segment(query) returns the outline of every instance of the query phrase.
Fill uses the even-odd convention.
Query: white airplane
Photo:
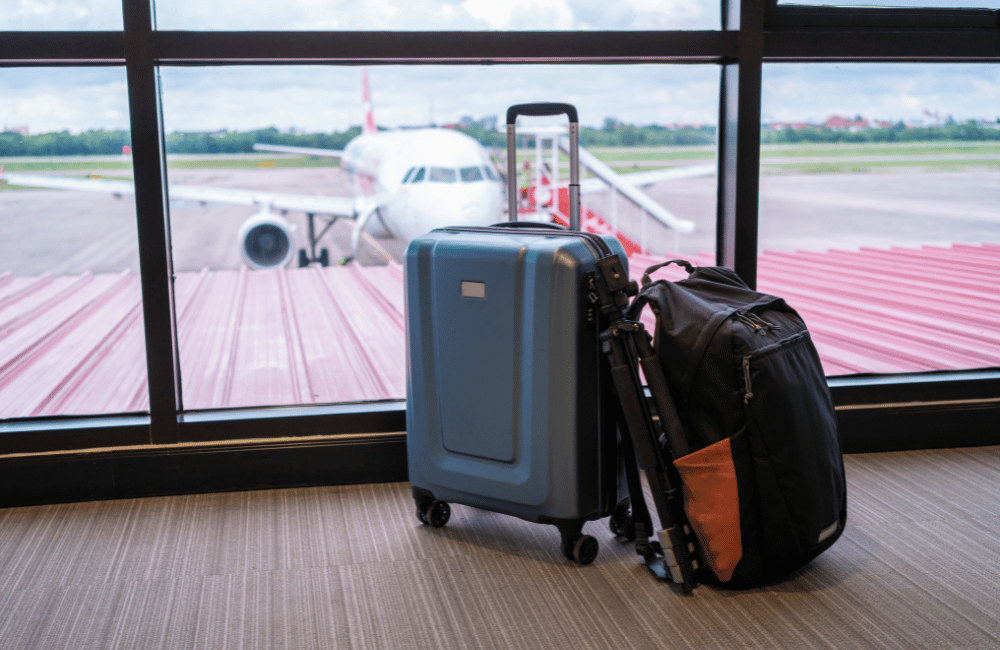
[[[393,235],[407,242],[438,227],[461,225],[487,226],[507,219],[504,181],[484,148],[476,140],[452,129],[428,128],[379,132],[374,123],[366,69],[361,69],[365,115],[362,133],[341,150],[254,144],[256,150],[341,159],[341,168],[347,173],[352,197],[326,197],[200,186],[168,184],[168,199],[253,206],[259,211],[247,219],[239,229],[238,242],[244,262],[253,269],[287,266],[296,251],[294,228],[284,217],[290,210],[306,213],[308,220],[308,249],[298,249],[298,266],[317,262],[326,267],[330,256],[324,247],[317,256],[316,247],[322,237],[339,218],[353,219],[349,260],[357,256],[366,227],[375,219]],[[119,195],[134,193],[134,182],[97,179],[77,179],[34,174],[4,173],[0,166],[0,181],[27,186],[69,190],[106,192]],[[637,187],[661,180],[715,172],[712,165],[695,172],[669,169],[621,175],[622,186],[638,192]],[[675,218],[660,207],[680,232],[690,232],[694,224]],[[324,228],[317,234],[315,218],[325,219]]]
[[[298,258],[300,267],[315,261],[327,266],[330,256],[325,248],[316,256],[316,244],[338,218],[353,219],[350,257],[357,256],[363,231],[376,217],[393,235],[407,241],[438,227],[453,225],[490,225],[504,220],[505,188],[490,155],[475,139],[454,130],[432,128],[379,132],[373,118],[366,71],[361,71],[366,112],[362,134],[350,141],[343,151],[307,148],[255,145],[258,150],[339,158],[353,197],[329,197],[287,194],[262,191],[168,184],[168,199],[255,206],[259,211],[244,222],[239,230],[238,239],[244,263],[255,269],[285,266],[292,260],[295,250],[294,227],[282,216],[291,210],[305,212],[309,220],[309,252],[300,248]],[[0,169],[0,179],[18,185],[70,190],[106,192],[118,195],[134,193],[134,182],[96,179],[77,179],[34,174],[5,173]],[[316,235],[315,217],[325,218],[325,228]]]

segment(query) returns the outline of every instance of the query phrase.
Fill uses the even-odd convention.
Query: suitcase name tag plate
[[[486,295],[486,286],[484,282],[462,281],[461,286],[460,294],[462,297],[478,299],[485,299]]]

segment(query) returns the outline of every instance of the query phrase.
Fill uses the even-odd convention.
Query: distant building
[[[813,129],[820,128],[816,125],[804,122],[789,122],[791,123],[774,122],[769,125],[770,130],[778,131],[788,129],[794,130]]]
[[[872,127],[868,120],[864,118],[858,119],[850,119],[834,115],[827,119],[823,124],[824,127],[832,130],[854,132]]]
[[[24,125],[25,126],[16,126],[12,127],[4,126],[2,132],[14,132],[18,133],[23,136],[29,136],[29,130],[28,126]]]

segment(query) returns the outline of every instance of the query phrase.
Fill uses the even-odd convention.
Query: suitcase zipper
[[[590,242],[598,249],[602,257],[607,257],[613,255],[611,248],[600,235],[583,231],[560,230],[541,228],[536,229],[530,228],[506,229],[502,227],[477,227],[473,226],[459,227],[452,226],[439,229],[444,231],[457,232],[488,232],[492,233],[501,232],[512,234],[525,234],[538,235],[550,237],[555,236],[574,236],[582,238]]]

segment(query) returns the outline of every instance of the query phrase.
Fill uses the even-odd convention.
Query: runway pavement
[[[935,244],[1000,242],[1000,171],[985,170],[937,173],[795,174],[762,177],[760,197],[760,248],[781,250],[905,246]],[[118,198],[100,193],[41,190],[0,190],[0,214],[4,235],[0,240],[0,270],[19,275],[97,273],[139,269],[133,197]],[[252,208],[177,202],[171,205],[170,215],[175,271],[234,268],[240,265],[237,232],[242,222],[256,211]],[[710,177],[660,183],[646,192],[679,217],[696,222],[695,233],[678,236],[652,220],[647,221],[645,241],[653,254],[671,250],[690,255],[715,249],[716,179]],[[257,170],[214,169],[178,170],[170,174],[170,182],[327,195],[348,194],[339,168],[277,168]],[[323,240],[334,261],[347,253],[351,223],[339,222]],[[619,201],[619,227],[638,242],[644,231],[638,214]],[[591,195],[585,201],[610,220],[610,198]],[[291,213],[286,217],[298,227],[299,245],[305,245],[306,220],[303,214]],[[406,248],[402,241],[375,239],[398,258]],[[366,246],[363,263],[382,263],[382,258]]]

